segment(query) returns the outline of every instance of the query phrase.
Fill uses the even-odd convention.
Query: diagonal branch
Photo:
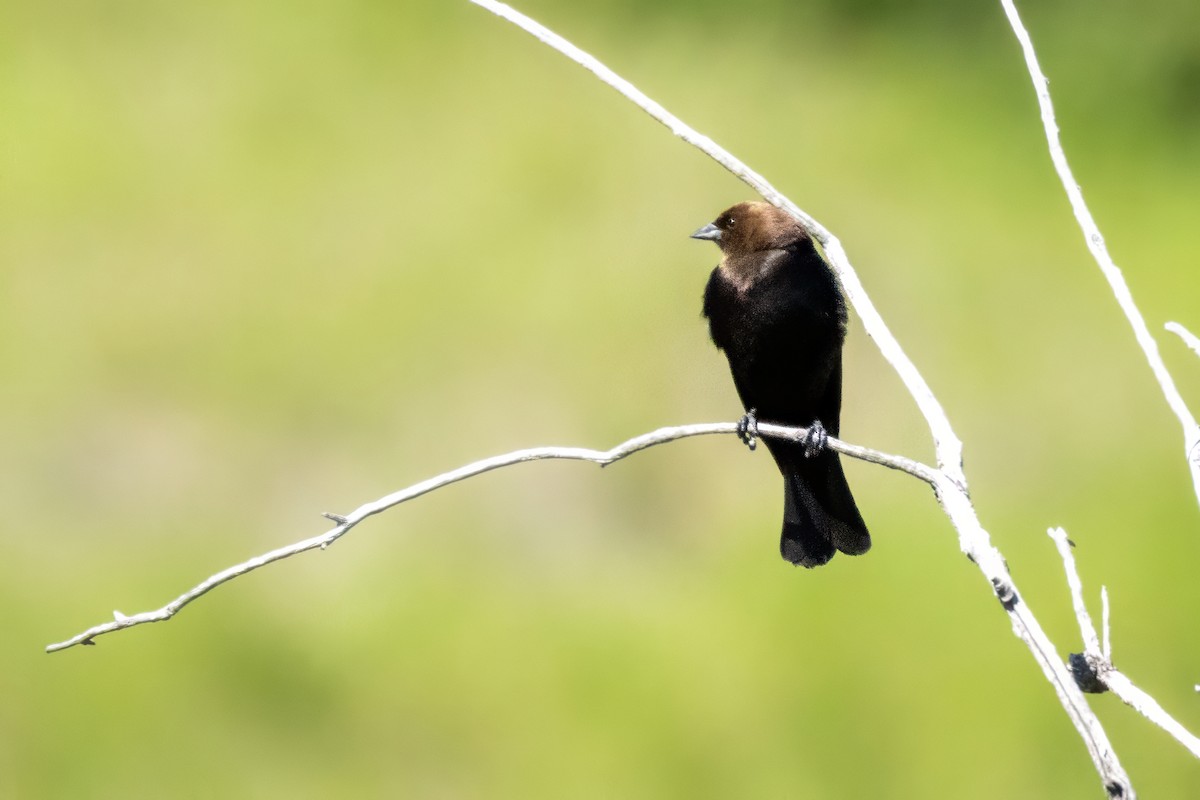
[[[1098,226],[1094,220],[1070,168],[1058,134],[1058,127],[1048,87],[1048,79],[1042,71],[1030,37],[1021,20],[1013,0],[1001,0],[1011,26],[1021,45],[1027,66],[1038,100],[1050,156],[1084,236],[1088,248],[1110,286],[1131,327],[1168,404],[1179,420],[1185,438],[1185,454],[1192,476],[1198,502],[1200,502],[1200,456],[1196,453],[1200,442],[1200,427],[1181,396],[1161,357],[1156,341],[1151,334],[1119,267],[1112,260]]]
[[[962,468],[962,446],[938,400],[879,315],[851,265],[838,239],[759,175],[719,145],[686,124],[593,57],[529,17],[496,0],[470,0],[476,4],[509,21],[587,69],[683,139],[719,163],[770,202],[792,213],[822,245],[865,329],[900,376],[927,421],[935,442],[938,466],[934,488],[940,504],[958,532],[960,549],[978,566],[1008,614],[1015,635],[1025,643],[1055,691],[1065,711],[1079,733],[1110,797],[1134,798],[1134,790],[1096,716],[1027,604],[1018,592],[1004,560],[980,522],[968,494],[966,478]]]
[[[77,645],[93,645],[96,637],[144,624],[169,620],[184,607],[219,586],[266,565],[315,549],[323,550],[365,519],[395,506],[451,484],[497,469],[525,462],[552,459],[587,461],[605,466],[651,447],[694,436],[738,433],[737,423],[710,423],[666,427],[632,438],[607,450],[572,447],[539,447],[520,450],[480,460],[436,476],[363,505],[347,515],[325,514],[338,525],[325,533],[268,552],[227,568],[211,576],[159,609],[130,615],[115,611],[113,621],[94,626],[71,638],[45,647],[47,652],[56,652]],[[905,472],[934,486],[940,477],[934,468],[908,458],[884,453],[829,437],[827,443],[828,448],[845,455]],[[757,427],[758,435],[803,441],[808,429],[760,422]]]

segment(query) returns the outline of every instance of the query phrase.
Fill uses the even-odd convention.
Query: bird
[[[789,213],[766,202],[743,202],[731,207],[690,236],[718,244],[723,258],[713,270],[704,291],[703,310],[714,345],[726,355],[737,393],[747,413],[738,428],[752,449],[757,421],[809,428],[809,435],[803,442],[763,439],[784,479],[784,514],[779,552],[787,562],[808,568],[824,565],[838,552],[857,556],[870,550],[871,538],[846,479],[838,454],[824,446],[828,435],[838,436],[840,428],[843,347],[847,324],[846,304],[836,276],[805,228]]]

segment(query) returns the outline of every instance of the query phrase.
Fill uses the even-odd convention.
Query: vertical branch
[[[1001,0],[1005,12],[1022,49],[1030,77],[1036,93],[1050,156],[1085,239],[1088,248],[1111,288],[1130,325],[1168,404],[1179,420],[1185,439],[1185,456],[1191,472],[1198,503],[1200,495],[1200,427],[1179,393],[1173,379],[1162,360],[1156,341],[1151,334],[1121,271],[1111,258],[1101,233],[1085,201],[1081,190],[1072,173],[1059,137],[1059,131],[1048,87],[1048,79],[1042,71],[1029,34],[1021,20],[1013,0]]]

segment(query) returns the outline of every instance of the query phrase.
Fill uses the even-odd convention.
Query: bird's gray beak
[[[722,231],[713,223],[709,223],[693,233],[690,238],[720,242],[722,235]]]

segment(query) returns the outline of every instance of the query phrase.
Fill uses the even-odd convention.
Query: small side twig
[[[1075,566],[1072,544],[1062,527],[1049,529],[1048,534],[1056,544],[1066,567],[1066,577],[1076,616],[1080,626],[1081,636],[1086,652],[1099,654],[1101,650],[1100,641],[1084,601],[1082,583]]]
[[[1200,758],[1200,740],[1169,715],[1154,698],[1136,686],[1112,664],[1107,592],[1102,590],[1104,637],[1102,645],[1085,605],[1081,580],[1066,532],[1060,527],[1049,529],[1048,534],[1055,543],[1063,563],[1084,646],[1083,654],[1072,654],[1070,661],[1082,690],[1097,693],[1108,690],[1177,740],[1195,756]]]
[[[93,645],[96,637],[144,624],[169,620],[184,607],[219,586],[266,565],[307,551],[326,548],[366,518],[445,486],[486,472],[524,462],[551,459],[587,461],[604,466],[654,446],[694,436],[737,433],[737,423],[711,423],[666,427],[629,439],[607,450],[572,447],[539,447],[520,450],[480,460],[441,474],[363,505],[345,516],[326,512],[322,515],[338,524],[325,533],[268,552],[227,568],[209,577],[159,609],[130,615],[116,611],[112,621],[96,625],[69,639],[48,645],[45,651],[56,652],[77,645]],[[913,460],[829,438],[826,446],[845,455],[908,473],[932,485],[936,485],[936,470]],[[758,431],[761,436],[802,441],[808,428],[759,423]]]

